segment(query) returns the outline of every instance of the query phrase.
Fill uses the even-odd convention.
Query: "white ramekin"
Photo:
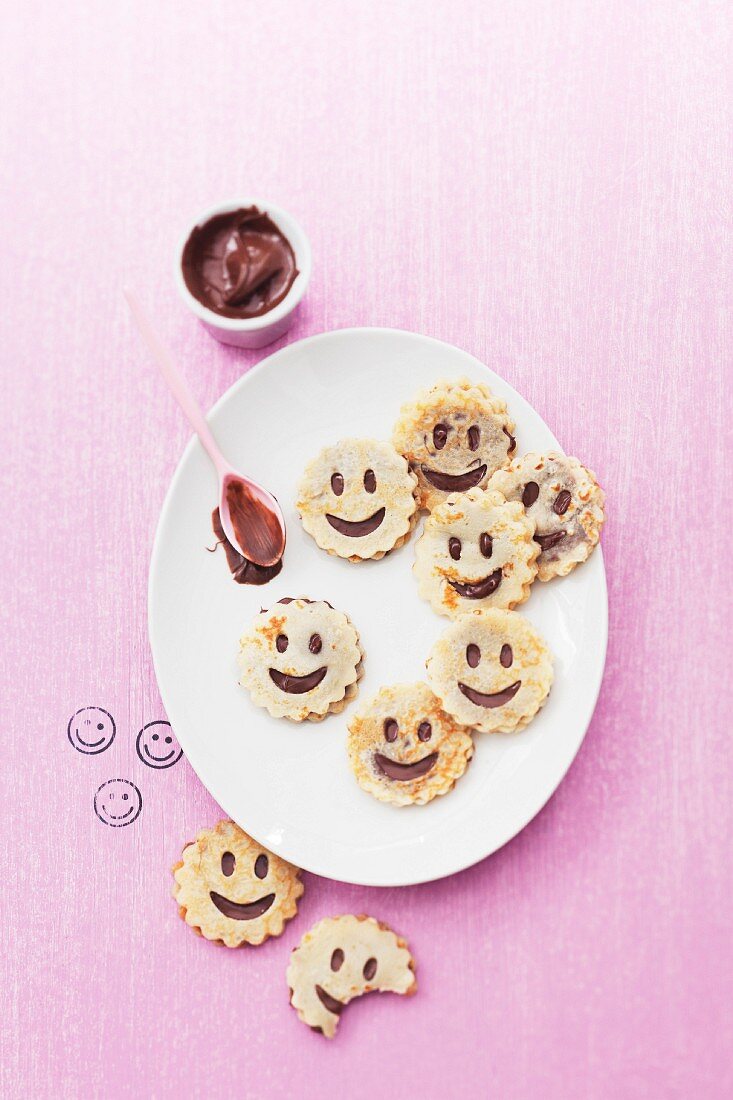
[[[255,198],[241,198],[233,201],[221,203],[206,210],[193,224],[200,226],[215,216],[242,208],[254,206],[269,216],[289,241],[294,251],[298,273],[285,298],[272,309],[260,316],[249,318],[235,318],[222,316],[209,309],[191,294],[183,278],[182,257],[184,248],[194,226],[189,226],[182,237],[176,254],[175,281],[183,301],[209,332],[222,343],[247,348],[260,348],[276,340],[289,329],[307,288],[311,272],[311,252],[309,240],[299,223],[286,211],[272,203]]]

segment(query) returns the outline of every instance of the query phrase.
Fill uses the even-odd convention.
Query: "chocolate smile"
[[[469,599],[482,599],[487,597],[497,590],[501,583],[503,575],[500,567],[491,574],[479,581],[473,582],[462,583],[450,580],[449,583],[453,588],[461,597]]]
[[[474,689],[463,683],[459,682],[458,687],[464,696],[475,705],[487,708],[494,708],[499,707],[511,701],[517,693],[521,686],[522,681],[520,680],[515,682],[508,687],[498,692],[491,694],[482,693]]]
[[[323,1005],[330,1013],[339,1016],[344,1008],[344,1004],[331,996],[319,985],[315,985],[316,994]]]
[[[465,491],[478,485],[486,474],[487,468],[484,464],[462,474],[454,475],[431,469],[423,464],[422,471],[427,481],[436,488],[445,492],[460,491]]]
[[[236,903],[214,891],[210,891],[210,899],[216,907],[225,917],[235,920],[251,920],[262,916],[271,906],[275,899],[275,894],[271,893],[251,903]]]
[[[438,757],[438,753],[434,752],[413,763],[400,763],[380,753],[374,753],[374,762],[377,770],[389,779],[399,781],[407,781],[420,778],[428,773],[433,767]]]
[[[284,674],[273,668],[269,669],[270,678],[281,691],[291,694],[301,694],[311,691],[321,683],[327,672],[327,667],[323,666],[309,674],[298,676]]]
[[[325,517],[331,526],[341,534],[350,537],[362,537],[370,534],[380,526],[385,516],[385,508],[383,507],[370,517],[357,521],[351,521],[329,514]]]
[[[534,539],[540,546],[543,552],[553,547],[563,540],[566,536],[566,530],[561,530],[556,532],[550,533],[545,535],[535,534]]]

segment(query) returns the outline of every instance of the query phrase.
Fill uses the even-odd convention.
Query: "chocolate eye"
[[[254,869],[255,874],[259,879],[263,879],[267,876],[269,868],[269,861],[267,855],[261,853],[257,858],[255,862]]]
[[[421,742],[425,742],[429,741],[432,735],[432,728],[430,722],[424,721],[418,726],[418,737]]]
[[[484,557],[489,558],[492,556],[493,546],[493,540],[491,534],[484,532],[480,535],[479,544],[481,552]]]
[[[276,639],[276,648],[279,653],[283,653],[287,650],[289,642],[287,635],[283,634],[279,634]]]
[[[376,492],[376,477],[373,470],[369,469],[364,473],[364,486],[366,491],[370,494]]]
[[[480,440],[480,429],[474,425],[468,429],[468,440],[470,451],[476,451],[478,448]]]
[[[342,495],[344,488],[344,480],[342,475],[337,472],[332,475],[331,480],[331,487],[334,494],[338,496]]]
[[[448,543],[450,555],[452,559],[457,561],[460,560],[461,556],[462,545],[461,540],[456,537],[451,537]]]
[[[537,499],[539,495],[539,485],[535,482],[528,482],[525,486],[522,496],[522,502],[525,508],[531,507]]]
[[[511,646],[507,644],[504,644],[501,649],[500,656],[500,663],[505,668],[509,668],[513,662],[513,652]]]
[[[390,743],[396,741],[398,734],[398,724],[394,719],[390,718],[385,720],[384,727],[384,732],[385,740]]]
[[[377,960],[372,957],[368,959],[363,968],[363,975],[366,981],[370,981],[373,979],[377,969]]]
[[[221,869],[224,876],[229,877],[234,873],[236,861],[234,854],[226,850],[221,857]]]
[[[481,653],[479,647],[472,643],[467,646],[466,653],[466,658],[468,665],[472,668],[476,668],[480,662],[481,658]]]
[[[337,972],[343,964],[344,960],[344,953],[342,949],[336,948],[332,954],[330,964],[332,971]]]
[[[314,633],[309,640],[309,649],[311,653],[316,654],[320,653],[322,648],[322,640],[319,634]]]
[[[567,490],[562,490],[556,498],[553,504],[553,511],[558,515],[562,515],[566,512],[571,500],[571,493]]]
[[[448,426],[442,423],[438,423],[433,430],[433,443],[436,450],[441,450],[446,444],[448,432]]]
[[[97,729],[101,731],[104,728],[103,723],[98,723],[97,725]]]

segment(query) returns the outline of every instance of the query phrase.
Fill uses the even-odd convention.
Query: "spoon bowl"
[[[281,509],[275,497],[262,487],[234,470],[230,469],[220,475],[220,496],[219,511],[223,530],[231,543],[246,559],[264,567],[273,566],[282,558],[286,541],[285,524]]]

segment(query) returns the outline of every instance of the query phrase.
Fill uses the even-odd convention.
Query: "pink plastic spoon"
[[[179,404],[213,463],[219,479],[219,510],[222,527],[229,541],[246,559],[262,567],[273,566],[281,559],[285,548],[286,534],[284,519],[278,502],[267,490],[232,468],[222,454],[212,435],[209,427],[185,379],[176,365],[168,349],[162,343],[134,292],[125,287],[124,293],[142,336]]]

